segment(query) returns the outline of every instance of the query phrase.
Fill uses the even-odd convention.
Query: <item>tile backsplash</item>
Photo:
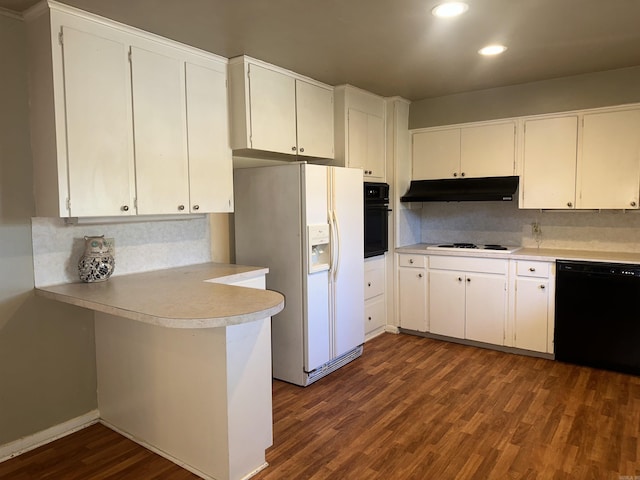
[[[84,250],[84,236],[102,235],[115,240],[115,268],[113,276],[207,262],[211,261],[209,221],[205,216],[191,219],[128,223],[114,223],[95,225],[71,225],[58,218],[32,218],[32,234],[34,265],[35,287],[79,281],[77,267],[78,261]]]
[[[442,243],[459,242],[515,244],[531,247],[604,251],[640,252],[640,211],[621,211],[617,210],[595,211],[554,211],[522,210],[518,208],[517,201],[511,202],[476,202],[424,203],[421,213],[421,242],[426,243]],[[539,224],[541,231],[539,238],[533,234],[532,225],[535,221]]]

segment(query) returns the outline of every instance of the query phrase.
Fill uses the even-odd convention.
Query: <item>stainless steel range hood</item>
[[[401,198],[401,202],[440,202],[463,201],[511,201],[518,187],[518,176],[504,177],[464,178],[453,179],[411,181],[410,188]]]

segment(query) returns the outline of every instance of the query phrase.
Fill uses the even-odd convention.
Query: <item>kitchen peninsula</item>
[[[113,277],[106,282],[89,284],[75,283],[36,288],[37,295],[94,310],[99,415],[102,422],[147,447],[205,478],[234,480],[247,478],[266,465],[264,452],[272,443],[271,370],[270,317],[283,309],[285,300],[281,294],[263,289],[266,268],[207,263],[182,267]]]

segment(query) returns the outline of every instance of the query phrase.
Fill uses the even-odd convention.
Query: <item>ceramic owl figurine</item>
[[[104,239],[104,235],[100,236],[85,236],[85,250],[79,261],[78,267],[80,280],[89,283],[106,281],[111,275],[115,267],[115,261],[109,243]]]

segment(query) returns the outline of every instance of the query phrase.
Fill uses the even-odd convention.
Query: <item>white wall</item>
[[[0,77],[0,191],[0,446],[84,414],[96,408],[95,358],[93,332],[93,315],[85,310],[35,297],[33,293],[34,279],[31,233],[31,217],[34,212],[31,159],[29,143],[25,29],[21,20],[0,14],[0,57],[2,61],[2,73]]]

